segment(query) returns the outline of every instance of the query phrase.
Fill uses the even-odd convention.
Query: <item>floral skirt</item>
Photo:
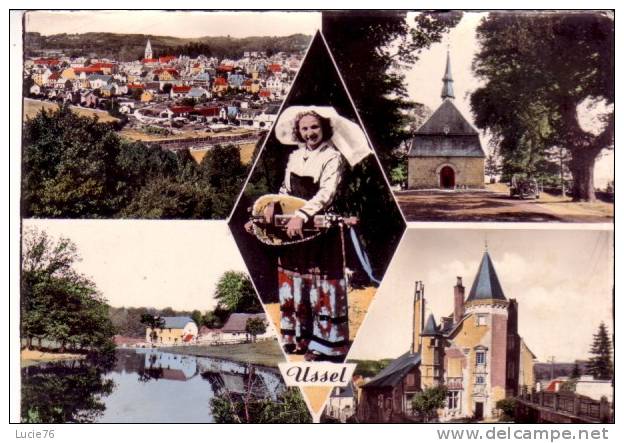
[[[279,296],[281,315],[281,321],[280,325],[282,341],[286,349],[291,352],[311,352],[334,359],[339,359],[346,356],[349,346],[348,313],[347,288],[344,276],[337,278],[331,278],[316,271],[303,274],[280,266],[278,271]]]

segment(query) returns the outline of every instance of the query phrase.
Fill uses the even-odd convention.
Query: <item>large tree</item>
[[[418,61],[418,54],[440,40],[447,31],[458,23],[462,15],[458,12],[417,14],[412,23],[405,11],[323,11],[322,30],[369,135],[387,172],[398,165],[391,153],[410,135],[408,111],[415,105],[408,98],[403,71]]]
[[[248,275],[244,273],[235,271],[226,271],[220,278],[216,285],[215,297],[218,301],[219,305],[231,312],[250,312],[248,313],[262,312],[262,308],[260,304],[254,288]]]
[[[590,358],[588,366],[588,371],[595,379],[604,380],[611,380],[613,376],[612,343],[607,329],[603,321],[599,326],[598,332],[594,336],[594,340],[590,352],[594,356]]]
[[[614,101],[614,21],[612,15],[600,12],[584,13],[506,13],[489,13],[476,30],[480,48],[473,62],[473,71],[485,84],[472,94],[471,103],[478,127],[489,130],[499,143],[507,167],[516,168],[532,174],[548,148],[562,147],[569,151],[571,158],[569,165],[574,181],[573,194],[575,200],[593,201],[595,197],[593,179],[595,161],[600,153],[613,147],[614,113],[608,110]],[[599,117],[600,123],[589,129],[584,123],[590,104],[601,103],[607,111]]]
[[[116,161],[120,147],[120,141],[110,124],[101,123],[95,118],[80,117],[64,105],[59,110],[52,112],[41,111],[34,118],[26,120],[23,133],[23,182],[22,191],[23,215],[27,217],[71,218],[80,217],[100,218],[112,216],[117,210],[123,198],[121,179]]]
[[[67,347],[77,350],[90,351],[110,350],[113,346],[112,337],[115,332],[108,314],[108,305],[97,289],[96,284],[75,270],[74,265],[79,258],[75,245],[67,239],[52,240],[44,231],[28,230],[24,233],[21,284],[21,337],[26,340],[27,346],[31,347],[34,339],[46,339],[57,343],[62,351]]]

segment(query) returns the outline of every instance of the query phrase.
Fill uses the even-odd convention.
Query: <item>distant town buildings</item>
[[[269,57],[263,51],[246,51],[241,59],[229,58],[219,59],[202,55],[191,57],[184,55],[156,55],[148,38],[143,59],[127,62],[104,59],[92,59],[85,55],[74,57],[62,55],[29,58],[24,62],[25,96],[83,107],[117,111],[128,116],[130,125],[151,125],[171,127],[174,119],[176,128],[187,126],[193,130],[210,129],[211,125],[243,126],[258,131],[268,130],[274,122],[279,103],[284,99],[300,65],[303,53],[278,53]],[[176,111],[183,108],[187,111],[183,113]]]

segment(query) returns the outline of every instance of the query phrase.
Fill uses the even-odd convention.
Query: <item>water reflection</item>
[[[112,361],[75,360],[71,361],[50,363],[27,367],[22,369],[21,408],[22,421],[30,423],[87,423],[94,422],[103,415],[106,408],[104,398],[113,392],[115,385],[114,380],[105,377],[106,372],[111,371]]]
[[[43,364],[22,369],[22,420],[34,422],[84,422],[145,423],[166,422],[201,423],[214,422],[211,406],[211,398],[225,394],[239,396],[251,390],[255,396],[273,400],[283,393],[285,387],[277,369],[249,365],[204,357],[178,355],[151,349],[116,350],[116,363],[106,366],[99,363],[81,361]]]

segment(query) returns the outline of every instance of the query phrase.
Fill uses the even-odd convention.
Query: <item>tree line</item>
[[[185,316],[191,317],[198,327],[206,326],[212,329],[217,329],[222,327],[232,313],[263,313],[262,307],[257,297],[248,275],[242,272],[234,271],[227,271],[219,278],[215,290],[215,297],[218,303],[214,309],[202,312],[198,310],[175,310],[170,307],[159,309],[144,307],[109,307],[109,315],[116,333],[123,336],[138,338],[145,338],[145,326],[160,327],[158,322],[160,317]]]
[[[217,146],[208,151],[199,165],[186,150],[174,152],[121,138],[110,123],[101,123],[96,119],[77,115],[66,105],[57,110],[49,111],[42,110],[33,118],[25,121],[23,133],[22,191],[22,216],[40,218],[137,218],[160,219],[212,219],[225,218],[229,214],[247,173],[247,167],[241,163],[239,151],[235,145]]]
[[[243,57],[245,52],[263,52],[269,57],[279,52],[293,53],[297,52],[304,51],[310,40],[310,36],[301,34],[281,37],[248,37],[244,38],[220,37],[205,37],[198,41],[194,41],[179,45],[171,46],[155,47],[155,55],[184,55],[194,58],[201,55],[221,59],[226,58],[235,59]]]
[[[70,34],[63,33],[46,36],[35,32],[26,32],[24,36],[24,52],[26,56],[37,56],[44,50],[56,50],[73,57],[85,57],[107,58],[124,62],[139,60],[143,58],[147,40],[149,39],[155,56],[175,55],[187,55],[194,58],[199,55],[212,56],[219,58],[237,58],[242,57],[245,51],[264,51],[269,56],[277,52],[297,52],[305,50],[310,39],[308,35],[298,34],[277,37],[265,36],[238,38],[227,36],[191,38],[183,38],[137,34],[100,33]]]

